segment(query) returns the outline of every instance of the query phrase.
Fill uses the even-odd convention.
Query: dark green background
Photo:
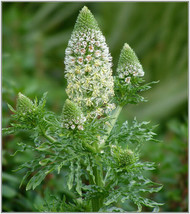
[[[70,3],[58,2],[28,3],[20,2],[2,2],[2,78],[3,114],[2,127],[9,126],[11,113],[7,106],[7,102],[14,106],[19,91],[33,99],[36,96],[40,98],[44,92],[48,91],[48,97],[47,108],[60,114],[66,96],[65,92],[66,82],[64,78],[64,53],[79,11],[84,5],[88,6],[96,18],[109,46],[114,65],[112,71],[116,69],[120,51],[126,41],[136,52],[144,68],[146,81],[159,80],[161,82],[143,95],[150,101],[136,106],[130,105],[123,110],[119,121],[131,120],[136,116],[138,121],[149,120],[154,124],[159,124],[156,131],[162,143],[158,144],[148,144],[144,147],[143,160],[155,161],[158,165],[158,169],[151,174],[152,179],[164,185],[163,191],[149,197],[165,204],[160,211],[187,211],[187,145],[188,133],[187,129],[188,85],[188,2],[133,2],[96,2],[92,3],[74,2]],[[10,156],[17,148],[16,143],[20,141],[31,141],[24,132],[16,136],[8,136],[3,138],[3,175],[3,211],[36,211],[34,204],[41,204],[44,189],[49,188],[61,194],[61,184],[64,178],[52,176],[47,177],[41,186],[34,191],[25,192],[24,187],[19,190],[19,182],[24,174],[11,171],[32,156],[30,150],[23,154],[19,153],[15,158]]]

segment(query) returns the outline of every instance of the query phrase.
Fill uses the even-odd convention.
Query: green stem
[[[97,166],[95,166],[93,170],[94,170],[94,173],[96,184],[97,185],[101,187],[103,187],[103,172],[102,165],[100,159],[100,157],[98,156],[96,156],[96,160]],[[103,205],[103,197],[99,196],[95,198],[92,201],[92,203],[93,211],[99,211],[99,210]]]
[[[54,138],[46,134],[46,133],[42,127],[40,127],[41,130],[43,135],[46,139],[52,143],[55,143],[56,141]]]
[[[93,212],[95,212],[100,211],[98,210],[102,207],[103,203],[103,197],[99,196],[92,199],[92,208]],[[103,183],[102,182],[102,169],[98,169],[97,165],[96,167],[95,165],[94,170],[93,168],[96,184],[96,185],[102,187]]]
[[[110,125],[107,130],[107,136],[106,134],[103,138],[105,142],[106,142],[106,141],[108,138],[116,122],[123,107],[124,106],[119,106],[121,105],[117,106],[117,107],[114,111],[112,115],[113,119],[111,120]]]
[[[87,143],[86,142],[82,142],[82,143],[90,152],[95,153],[96,153],[96,149]]]
[[[96,162],[98,166],[95,166],[93,170],[94,172],[94,173],[96,184],[97,185],[101,187],[103,187],[103,172],[102,165],[100,161],[100,157],[97,156],[96,158]],[[110,124],[107,129],[107,133],[103,138],[105,142],[106,142],[116,122],[123,107],[124,106],[117,106],[117,107],[114,111],[112,115],[112,119],[113,118],[110,123]],[[93,198],[92,201],[92,210],[95,212],[99,211],[99,209],[103,206],[103,202],[104,198],[100,196],[99,197]]]

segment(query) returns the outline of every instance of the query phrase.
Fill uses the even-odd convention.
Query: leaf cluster
[[[150,89],[152,84],[155,84],[159,82],[160,81],[153,81],[149,83],[143,84],[141,84],[145,82],[142,78],[136,77],[131,78],[131,83],[129,84],[125,84],[124,80],[121,80],[117,75],[114,79],[114,90],[116,95],[115,98],[115,102],[120,105],[122,106],[128,104],[137,104],[140,102],[144,102],[148,101],[139,93],[146,91]]]
[[[104,208],[102,209],[109,211],[111,207],[117,206],[117,203],[131,203],[137,206],[138,211],[142,211],[142,205],[156,209],[162,204],[146,198],[146,193],[152,193],[160,191],[162,189],[162,185],[152,181],[145,176],[147,171],[155,170],[156,164],[149,162],[143,162],[139,160],[140,150],[141,146],[146,142],[157,141],[155,138],[154,140],[155,134],[152,130],[156,127],[150,127],[149,122],[143,122],[139,123],[135,118],[130,126],[127,121],[120,127],[116,126],[108,140],[109,145],[108,150],[104,155],[103,159],[106,160],[106,170],[107,172],[104,180],[106,188],[108,192],[104,202]]]

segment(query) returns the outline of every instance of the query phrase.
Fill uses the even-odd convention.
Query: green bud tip
[[[88,28],[96,30],[100,30],[99,29],[97,22],[94,17],[92,13],[90,11],[85,5],[80,12],[77,19],[74,29],[74,31],[76,30],[80,30],[81,32],[81,28],[84,29],[88,29]]]
[[[124,153],[121,153],[120,160],[122,164],[129,165],[135,162],[135,156],[132,150],[128,149],[127,149],[122,152]]]
[[[113,144],[112,149],[112,153],[114,157],[118,160],[120,166],[125,167],[130,165],[134,163],[135,163],[136,159],[136,157],[133,151],[129,149],[124,149],[124,150],[119,146],[114,146]]]
[[[67,118],[71,116],[72,117],[76,117],[81,115],[82,113],[80,109],[77,104],[76,104],[68,99],[65,101],[65,103],[62,111],[62,115],[63,117],[67,117]]]
[[[140,64],[139,60],[132,48],[126,43],[125,43],[121,52],[119,63],[121,65],[131,64],[133,65]]]
[[[141,64],[140,63],[138,58],[132,48],[126,43],[125,43],[121,51],[120,57],[119,59],[117,71],[117,74],[121,80],[122,78],[128,85],[130,82],[131,77],[136,76],[140,77],[144,76],[144,72]]]
[[[31,110],[32,110],[33,106],[33,102],[27,97],[21,93],[19,91],[17,102],[17,107],[16,105],[17,111],[21,112],[25,112]]]
[[[78,128],[79,130],[83,130],[83,123],[84,123],[86,119],[83,115],[82,111],[81,110],[77,104],[73,102],[68,99],[67,99],[64,104],[61,117],[63,122],[63,127],[67,128],[67,129],[71,128],[72,129]]]

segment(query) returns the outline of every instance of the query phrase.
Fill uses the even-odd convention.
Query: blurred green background
[[[130,105],[123,110],[119,121],[131,120],[136,116],[138,121],[147,120],[159,125],[156,130],[158,137],[162,142],[158,144],[147,144],[144,148],[142,159],[157,162],[158,168],[149,175],[153,180],[164,185],[163,190],[149,197],[165,204],[160,211],[187,211],[188,203],[187,171],[188,149],[188,76],[188,2],[182,2],[109,2],[96,2],[92,3],[86,2],[71,2],[67,3],[61,2],[2,2],[2,80],[3,116],[2,127],[8,127],[10,123],[10,111],[7,106],[7,102],[15,108],[15,100],[19,91],[33,99],[36,95],[39,99],[44,92],[48,91],[47,108],[60,114],[66,96],[65,92],[66,82],[64,78],[64,53],[79,11],[84,5],[88,6],[97,20],[102,31],[105,36],[113,58],[113,70],[115,71],[122,46],[126,42],[135,50],[144,68],[146,82],[154,80],[161,80],[154,87],[143,95],[150,101],[136,106]],[[42,202],[44,189],[49,188],[62,194],[63,177],[47,176],[45,182],[34,191],[25,192],[24,186],[19,190],[19,183],[23,177],[23,173],[16,173],[12,172],[18,165],[32,158],[33,154],[29,151],[21,153],[14,157],[9,156],[18,148],[16,143],[22,141],[32,141],[25,133],[3,137],[2,163],[3,171],[2,177],[3,211],[36,211],[36,206]]]

